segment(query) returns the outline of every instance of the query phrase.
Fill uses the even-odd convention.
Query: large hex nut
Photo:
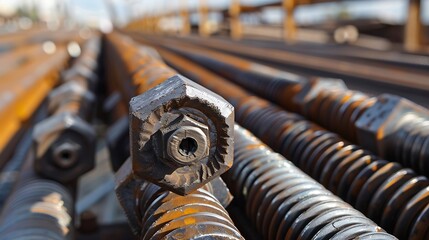
[[[96,135],[94,129],[87,123],[74,115],[65,113],[52,116],[36,125],[33,134],[33,146],[36,154],[35,167],[36,172],[46,177],[62,183],[70,183],[85,173],[93,169],[95,162],[95,143]]]
[[[414,119],[421,117],[428,119],[429,118],[429,114],[428,110],[410,101],[398,96],[388,94],[384,94],[377,97],[377,102],[365,111],[362,115],[356,122],[356,131],[358,143],[364,147],[376,153],[383,158],[392,159],[397,159],[394,155],[395,151],[395,144],[398,140],[397,133],[407,127],[412,127]]]
[[[63,106],[74,101],[80,105],[78,114],[85,119],[88,119],[93,110],[93,108],[95,101],[95,97],[93,93],[89,91],[77,82],[72,81],[63,84],[55,89],[49,94],[48,99],[48,111],[52,114],[59,110]]]
[[[184,195],[198,188],[227,170],[231,167],[233,160],[233,128],[234,120],[233,107],[221,97],[180,75],[176,75],[143,94],[133,98],[130,102],[130,144],[133,169],[135,175],[165,188],[178,194]],[[181,144],[185,145],[184,151],[192,151],[198,157],[188,159],[179,157]],[[186,139],[188,131],[190,139]],[[195,142],[197,146],[192,146]],[[206,145],[206,149],[201,145]]]

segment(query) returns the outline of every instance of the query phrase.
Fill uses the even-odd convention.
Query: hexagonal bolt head
[[[175,75],[159,85],[141,95],[133,98],[130,102],[130,146],[134,174],[138,177],[149,181],[165,188],[178,194],[184,195],[198,188],[224,172],[231,167],[233,159],[233,130],[234,118],[233,107],[221,97],[180,75]]]
[[[85,173],[89,171],[94,167],[95,153],[95,143],[96,135],[94,129],[87,123],[76,116],[71,114],[58,114],[46,119],[35,126],[33,134],[33,145],[36,154],[35,167],[36,172],[46,177],[62,183],[70,183]]]
[[[429,119],[429,111],[426,109],[404,98],[397,96],[388,94],[384,94],[377,97],[376,103],[365,111],[360,118],[356,121],[357,137],[358,143],[363,147],[376,153],[381,157],[389,159],[398,159],[398,156],[394,156],[395,145],[400,137],[396,135],[405,128],[413,127],[415,120],[419,118]]]

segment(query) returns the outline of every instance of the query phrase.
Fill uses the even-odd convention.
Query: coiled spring
[[[153,184],[145,182],[140,189],[139,206],[142,222],[142,229],[140,239],[232,239],[243,239],[240,233],[234,225],[227,212],[213,195],[205,189],[201,188],[190,194],[185,196],[181,196],[164,190]]]

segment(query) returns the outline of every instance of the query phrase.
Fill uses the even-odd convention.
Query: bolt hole
[[[180,143],[179,147],[179,151],[181,155],[188,156],[193,155],[196,151],[198,147],[198,145],[195,139],[191,138],[184,138]]]
[[[73,153],[71,151],[67,150],[64,150],[60,152],[60,157],[63,161],[67,162],[71,160]]]

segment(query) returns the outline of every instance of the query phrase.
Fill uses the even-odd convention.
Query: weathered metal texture
[[[235,158],[236,162],[230,171],[226,173],[225,178],[228,185],[236,197],[244,201],[247,215],[265,239],[317,239],[338,238],[345,239],[358,238],[362,235],[372,233],[380,234],[378,239],[397,239],[391,235],[386,233],[372,221],[330,192],[279,154],[275,153],[246,130],[236,125],[235,130]],[[363,227],[364,231],[356,231]],[[351,228],[355,231],[345,231]]]
[[[157,198],[161,195],[165,195],[174,196],[176,204],[185,203],[184,208],[177,206],[170,209],[172,214],[183,211],[180,216],[191,214],[196,214],[200,213],[204,215],[203,210],[196,208],[201,205],[206,205],[207,201],[197,199],[194,203],[188,202],[185,199],[194,199],[195,195],[199,195],[203,191],[205,195],[209,194],[212,201],[216,203],[216,207],[212,210],[217,212],[216,208],[225,212],[224,207],[228,206],[232,199],[232,197],[224,182],[219,177],[214,179],[203,187],[184,197],[181,197],[158,186],[144,180],[136,178],[132,172],[132,162],[129,158],[116,173],[116,184],[115,191],[118,199],[127,217],[132,230],[137,235],[144,236],[153,222],[149,223],[147,219],[142,219],[143,215],[152,219],[160,217],[160,215],[154,213],[152,207],[158,205],[163,198]],[[169,219],[161,218],[162,220],[155,222],[151,229],[156,231],[163,225],[174,219],[170,218]],[[194,211],[190,211],[190,209],[185,207],[189,204],[195,206]],[[195,222],[189,222],[189,225],[200,222],[200,219]],[[182,230],[186,229],[186,224],[184,224]],[[153,204],[151,207],[146,204]],[[179,214],[174,216],[179,218]],[[212,236],[216,235],[214,231]],[[148,237],[153,236],[149,234]],[[156,234],[154,232],[150,234]]]
[[[136,177],[148,180],[178,194],[186,194],[198,188],[227,170],[232,164],[232,143],[233,107],[219,96],[177,74],[162,61],[153,49],[139,47],[135,42],[117,33],[106,36],[106,51],[108,55],[107,65],[111,73],[109,81],[110,87],[119,89],[124,99],[129,99],[136,94],[143,94],[131,99],[130,106],[130,137],[131,155],[133,162],[133,170]],[[128,146],[114,143],[125,134],[116,129],[116,137],[112,135],[111,148],[112,156],[116,156],[114,146],[122,148]]]
[[[199,189],[188,195],[182,196],[160,189],[152,184],[148,183],[142,186],[141,191],[144,192],[138,204],[141,211],[142,223],[143,227],[139,239],[235,239],[244,239],[230,218],[227,212],[211,193],[203,189]]]
[[[232,142],[234,117],[233,107],[218,95],[179,75],[177,75],[141,95],[133,98],[130,102],[130,150],[133,163],[133,171],[136,177],[145,179],[176,193],[183,195],[195,190],[221,174],[231,167],[233,160],[233,146]]]
[[[123,101],[127,103],[131,98],[148,90],[163,82],[177,73],[174,70],[168,67],[159,57],[154,50],[146,47],[141,47],[129,38],[117,33],[113,33],[106,36],[105,46],[106,58],[106,68],[109,72],[106,77],[108,82],[109,88],[119,91],[123,97]]]
[[[410,167],[422,174],[429,176],[429,111],[422,107],[403,98],[393,95],[385,94],[378,97],[374,105],[363,112],[362,116],[356,121],[357,135],[358,141],[362,146],[375,152],[382,157],[389,159],[394,159],[400,162],[405,166]]]
[[[429,203],[429,199],[417,197],[429,193],[429,183],[427,178],[417,175],[412,169],[403,168],[399,163],[392,163],[381,159],[358,147],[343,140],[338,136],[304,120],[297,120],[295,116],[283,112],[276,108],[250,107],[249,111],[241,116],[237,116],[238,121],[250,129],[296,165],[331,191],[345,200],[379,224],[388,231],[393,233],[400,239],[415,236],[419,236],[420,232],[415,232],[411,229],[421,229],[425,222],[417,220],[423,209]],[[267,124],[271,125],[270,129],[260,129]],[[402,207],[409,204],[416,207],[406,208]],[[410,224],[403,224],[406,220]],[[419,202],[417,208],[415,201]],[[401,221],[394,221],[401,218]]]
[[[377,154],[383,158],[400,162],[407,167],[411,167],[418,172],[429,176],[429,151],[428,153],[429,136],[426,129],[428,124],[429,114],[428,110],[401,97],[390,95],[382,95],[376,98],[367,95],[360,92],[348,90],[342,81],[337,79],[308,79],[244,60],[236,57],[204,49],[187,47],[181,44],[167,47],[237,83],[264,97],[281,105],[287,109],[301,114],[328,129],[340,134],[347,139],[361,145]]]
[[[346,142],[337,135],[326,130],[308,121],[304,120],[302,116],[287,112],[262,99],[245,92],[241,88],[189,61],[167,51],[160,51],[166,61],[184,73],[193,76],[194,80],[220,94],[232,103],[236,110],[236,120],[255,134],[271,147],[289,159],[298,167],[325,186],[325,187],[345,200],[368,216],[389,232],[393,232],[401,239],[416,236],[416,239],[425,239],[422,235],[428,228],[425,220],[418,221],[425,218],[426,211],[422,208],[429,204],[429,200],[425,197],[429,192],[429,180],[425,177],[419,176],[411,170],[403,168],[397,163],[390,163],[375,156],[353,144]],[[231,192],[236,192],[233,187]],[[247,156],[252,157],[254,153]],[[402,220],[397,222],[397,218]],[[246,174],[242,174],[244,178]]]
[[[95,99],[94,95],[89,89],[92,84],[96,84],[90,78],[90,74],[85,74],[84,78],[78,77],[70,77],[50,94],[48,100],[48,109],[51,115],[50,117],[36,125],[33,136],[33,143],[36,154],[36,161],[34,165],[37,172],[48,178],[53,179],[62,183],[70,183],[76,180],[80,176],[92,169],[94,166],[96,135],[95,131],[88,122],[92,118]],[[98,46],[96,39],[90,41],[83,50],[83,54],[75,60],[72,69],[77,67],[86,69],[85,71],[95,74],[96,71],[97,51],[93,48]]]
[[[67,190],[61,185],[52,181],[39,179],[26,182],[22,185],[11,195],[7,205],[2,213],[2,217],[0,223],[0,233],[1,239],[9,240],[24,239],[73,239],[73,223],[72,219],[73,211],[73,201],[71,196]]]

